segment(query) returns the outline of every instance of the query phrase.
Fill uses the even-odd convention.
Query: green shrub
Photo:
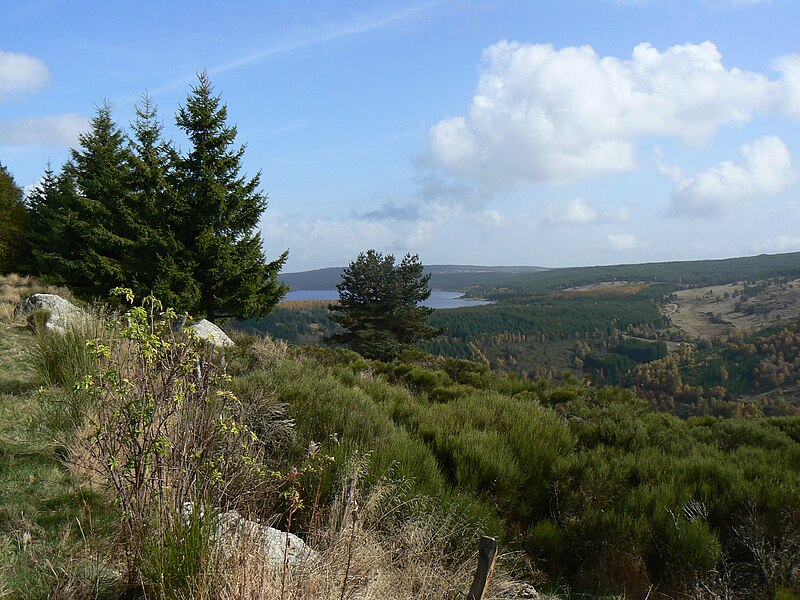
[[[526,552],[544,568],[550,567],[557,572],[561,567],[566,550],[565,535],[564,530],[549,519],[544,519],[529,527],[525,534],[524,545]]]

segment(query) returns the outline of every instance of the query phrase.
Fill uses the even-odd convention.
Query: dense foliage
[[[697,346],[687,345],[661,359],[639,366],[625,377],[625,381],[638,395],[649,400],[654,407],[684,416],[703,414],[712,414],[726,416],[799,414],[800,406],[797,396],[797,385],[800,380],[800,335],[795,324],[783,327],[775,327],[756,334],[737,334],[724,341],[706,341]],[[751,398],[747,403],[735,401],[743,395]]]
[[[29,197],[28,260],[16,267],[42,276],[53,283],[67,285],[84,297],[104,297],[113,286],[130,285],[139,296],[153,292],[180,310],[211,318],[265,315],[286,292],[276,277],[287,256],[285,252],[277,259],[267,263],[258,226],[267,198],[260,190],[260,175],[248,179],[241,171],[244,146],[235,147],[236,128],[227,124],[227,108],[215,94],[207,76],[203,73],[176,116],[177,126],[185,132],[191,146],[184,154],[164,139],[154,104],[145,96],[129,135],[114,123],[109,105],[99,107],[89,129],[79,137],[79,146],[58,174],[49,168]]]
[[[406,255],[396,265],[394,255],[384,255],[372,249],[361,254],[343,270],[342,281],[336,286],[340,296],[338,303],[329,305],[331,320],[342,328],[327,339],[332,343],[345,344],[366,357],[391,360],[403,349],[411,346],[419,341],[430,339],[442,333],[442,329],[429,326],[427,321],[434,309],[418,305],[430,296],[429,282],[431,274],[425,275],[418,256]]]
[[[26,223],[26,212],[23,200],[23,192],[5,166],[0,163],[0,274],[8,273],[14,269],[20,260],[23,249],[23,234]]]
[[[738,597],[755,597],[784,588],[797,591],[800,503],[800,423],[796,417],[753,420],[705,418],[685,421],[649,410],[647,403],[617,388],[596,389],[574,379],[557,386],[491,376],[485,368],[467,361],[434,358],[420,364],[367,362],[353,354],[316,348],[304,351],[302,361],[285,363],[276,373],[278,389],[290,406],[300,435],[316,440],[335,431],[346,448],[370,448],[372,478],[388,470],[413,479],[415,488],[452,502],[454,492],[472,499],[463,510],[488,511],[501,521],[505,543],[523,547],[538,571],[580,587],[645,595],[651,586],[665,593],[728,590]]]

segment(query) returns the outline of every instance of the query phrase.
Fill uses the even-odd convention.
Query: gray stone
[[[88,314],[67,300],[55,294],[34,294],[21,302],[15,307],[14,316],[25,316],[29,323],[33,326],[33,315],[36,310],[46,310],[50,313],[45,323],[45,328],[49,331],[63,333],[70,327],[85,322]]]
[[[235,549],[245,550],[248,554],[261,557],[274,573],[282,572],[285,557],[289,571],[295,571],[318,558],[318,553],[297,536],[244,518],[237,511],[228,511],[218,516],[216,541],[220,550],[231,552]]]
[[[226,347],[233,346],[234,342],[215,324],[205,319],[202,319],[186,329],[194,332],[199,338],[217,347],[221,346]]]
[[[495,596],[493,593],[492,597],[505,600],[529,599],[538,600],[540,595],[533,585],[520,582],[510,582],[499,585]]]

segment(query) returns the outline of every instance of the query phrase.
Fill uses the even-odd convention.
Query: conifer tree
[[[78,273],[69,273],[70,280],[65,282],[76,291],[87,296],[103,296],[113,287],[127,284],[130,273],[130,263],[137,233],[136,212],[132,207],[129,193],[130,157],[125,135],[113,121],[109,105],[105,104],[97,109],[89,131],[79,136],[80,148],[71,150],[71,157],[62,172],[73,185],[63,190],[68,197],[63,199],[74,211],[75,219],[73,225],[80,247]]]
[[[287,290],[276,278],[286,259],[287,251],[273,262],[266,262],[260,234],[257,230],[258,221],[266,206],[267,197],[260,191],[260,172],[248,180],[241,172],[244,146],[235,147],[236,127],[227,125],[227,108],[214,93],[208,76],[203,72],[176,117],[177,124],[187,135],[191,144],[189,152],[178,160],[175,170],[178,194],[177,213],[180,217],[176,239],[184,247],[191,262],[187,264],[200,291],[200,299],[195,312],[208,318],[256,316],[267,314]]]
[[[27,218],[25,205],[23,199],[23,193],[11,174],[6,167],[0,164],[0,273],[7,273],[17,270],[24,251],[23,236]]]
[[[191,274],[185,267],[189,262],[186,257],[186,252],[176,239],[180,216],[177,210],[177,196],[173,166],[177,161],[177,152],[171,143],[164,141],[162,137],[163,126],[158,119],[157,107],[146,94],[139,105],[135,107],[136,115],[130,139],[130,185],[131,207],[136,213],[135,223],[136,239],[133,252],[128,285],[133,288],[138,297],[153,293],[167,305],[180,310],[190,311],[198,304],[200,296],[199,289]]]
[[[408,254],[396,265],[394,255],[383,255],[373,249],[361,254],[344,269],[341,282],[337,286],[340,298],[339,303],[330,305],[331,319],[345,330],[330,337],[329,342],[348,344],[354,350],[367,357],[390,361],[404,348],[410,347],[418,341],[428,340],[440,335],[444,330],[428,326],[428,319],[433,309],[418,305],[429,297],[431,292],[428,286],[431,274],[423,275],[423,267],[417,255]]]
[[[81,245],[76,226],[77,220],[77,209],[70,201],[74,196],[74,186],[65,174],[56,175],[48,162],[42,181],[28,193],[28,225],[25,236],[27,249],[25,271],[39,276],[48,281],[58,284],[65,284],[79,280],[81,276]]]

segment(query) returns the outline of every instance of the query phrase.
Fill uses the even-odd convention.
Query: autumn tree
[[[429,282],[431,274],[423,274],[423,267],[417,255],[406,254],[400,262],[396,264],[394,255],[385,255],[369,249],[344,269],[341,282],[337,286],[339,294],[339,303],[330,305],[331,319],[344,330],[330,337],[329,342],[345,344],[366,357],[390,361],[403,349],[423,340],[429,340],[441,334],[444,330],[431,327],[427,321],[433,309],[419,305],[430,296]]]

